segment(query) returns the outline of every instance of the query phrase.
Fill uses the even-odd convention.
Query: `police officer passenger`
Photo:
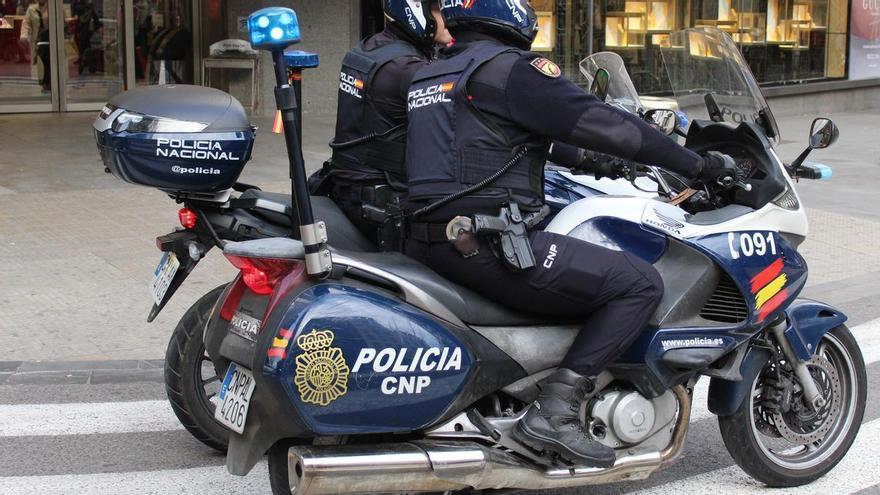
[[[377,236],[377,222],[364,217],[364,203],[381,208],[399,192],[404,190],[404,166],[406,127],[406,95],[412,75],[435,53],[435,43],[447,43],[452,40],[445,28],[436,0],[384,0],[384,11],[387,22],[384,30],[364,40],[344,57],[340,71],[336,131],[332,144],[333,152],[325,174],[320,173],[310,179],[313,194],[329,194],[358,228],[369,238],[379,243],[388,241]],[[326,174],[330,180],[321,185],[319,177]]]
[[[733,161],[719,154],[699,155],[680,146],[637,117],[599,101],[562,76],[556,64],[528,51],[537,30],[536,14],[526,0],[442,0],[442,14],[456,42],[415,74],[409,93],[409,125],[406,161],[408,177],[408,206],[414,216],[405,251],[449,279],[507,305],[524,311],[584,319],[582,328],[558,369],[542,383],[540,396],[514,430],[521,442],[540,450],[549,450],[574,463],[607,468],[615,462],[614,450],[596,441],[578,419],[579,406],[593,392],[594,378],[632,343],[650,319],[663,294],[662,279],[651,265],[629,253],[614,251],[570,237],[531,229],[522,238],[534,256],[534,267],[517,270],[492,237],[461,238],[454,244],[447,241],[447,226],[476,214],[497,216],[505,210],[509,219],[532,217],[543,207],[543,166],[551,140],[643,163],[649,163],[683,175],[709,181],[732,173]],[[453,194],[468,189],[479,190],[459,198]]]

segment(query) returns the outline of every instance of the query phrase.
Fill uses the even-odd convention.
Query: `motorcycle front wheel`
[[[753,478],[772,487],[792,487],[807,484],[823,476],[837,465],[850,448],[860,428],[865,408],[867,385],[866,370],[861,352],[853,336],[846,326],[840,325],[824,335],[817,348],[816,353],[808,364],[810,374],[825,399],[825,404],[815,411],[804,403],[797,380],[783,362],[781,366],[771,361],[753,383],[750,396],[745,399],[734,414],[718,418],[721,435],[727,449],[737,464]]]
[[[198,440],[208,446],[221,452],[226,452],[228,444],[229,431],[214,419],[215,403],[223,374],[216,370],[211,359],[206,353],[203,337],[204,328],[216,303],[226,286],[222,285],[204,295],[186,311],[174,330],[167,348],[165,362],[165,386],[167,395],[173,411],[183,426]]]

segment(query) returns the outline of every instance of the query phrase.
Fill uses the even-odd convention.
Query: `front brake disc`
[[[793,408],[788,413],[776,412],[772,414],[774,425],[781,436],[788,441],[800,445],[812,444],[823,439],[830,430],[841,409],[841,386],[838,372],[827,358],[816,355],[805,364],[816,372],[811,374],[825,400],[825,404],[818,410],[808,415],[802,415]]]

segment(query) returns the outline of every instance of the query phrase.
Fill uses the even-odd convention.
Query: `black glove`
[[[726,178],[735,179],[737,170],[735,160],[728,155],[715,151],[710,151],[702,154],[703,162],[701,170],[698,174],[698,178],[707,184],[712,183],[717,183],[721,184]]]
[[[612,180],[616,180],[622,176],[630,165],[628,161],[614,156],[592,151],[585,150],[584,158],[579,168],[588,172],[593,173],[597,180],[607,177]]]

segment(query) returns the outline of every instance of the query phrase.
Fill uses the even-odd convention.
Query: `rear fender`
[[[806,360],[810,359],[824,334],[846,321],[847,317],[838,310],[826,304],[808,299],[799,299],[786,309],[788,327],[784,333],[798,359]],[[733,381],[713,377],[709,389],[708,404],[709,410],[716,415],[723,416],[733,414],[748,395],[755,380],[771,356],[769,350],[751,347],[747,352],[739,369],[743,380]]]

